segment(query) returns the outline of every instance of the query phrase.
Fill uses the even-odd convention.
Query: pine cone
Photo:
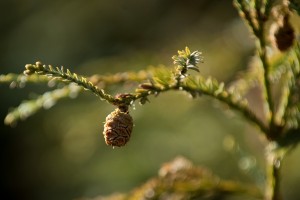
[[[133,120],[128,111],[126,112],[122,112],[118,107],[116,110],[111,113],[106,117],[106,121],[104,125],[104,129],[103,134],[107,145],[116,146],[120,147],[123,146],[129,141],[133,127]]]
[[[288,50],[291,46],[292,47],[295,40],[295,34],[294,30],[289,21],[289,15],[286,15],[284,18],[283,22],[283,26],[279,27],[276,33],[275,34],[275,42],[278,49],[283,52]]]

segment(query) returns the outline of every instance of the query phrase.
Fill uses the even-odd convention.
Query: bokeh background
[[[257,184],[262,187],[264,175],[263,152],[264,140],[257,135],[257,130],[243,120],[239,114],[233,113],[220,104],[206,97],[192,99],[182,92],[170,92],[151,99],[151,103],[141,106],[137,103],[131,111],[135,125],[131,140],[126,147],[113,149],[105,145],[102,134],[105,117],[114,109],[111,105],[100,101],[92,94],[86,92],[74,99],[65,99],[47,111],[42,111],[13,127],[5,126],[3,122],[9,108],[17,106],[21,101],[35,94],[41,94],[48,89],[46,85],[29,85],[21,89],[10,89],[8,84],[1,84],[0,89],[1,99],[0,109],[1,179],[1,199],[62,200],[110,194],[116,192],[127,192],[143,183],[151,177],[156,176],[161,164],[181,155],[191,160],[196,164],[206,166],[222,178]],[[228,82],[236,77],[236,73],[246,68],[250,56],[253,55],[254,45],[246,27],[238,16],[230,1],[204,0],[130,0],[124,1],[112,0],[108,1],[100,0],[0,0],[0,43],[0,73],[22,73],[25,64],[38,61],[56,66],[62,65],[79,74],[90,76],[94,74],[110,74],[127,71],[137,71],[152,65],[172,65],[171,56],[186,46],[203,52],[206,62],[200,65],[201,73],[205,76],[213,76],[222,81]],[[282,181],[283,193],[286,199],[297,199],[300,184],[299,159],[300,152],[298,148],[284,160]],[[248,96],[258,115],[261,110],[257,89],[253,89]],[[132,91],[130,87],[110,91],[114,94],[120,91]],[[234,151],[229,150],[233,143],[237,146]]]

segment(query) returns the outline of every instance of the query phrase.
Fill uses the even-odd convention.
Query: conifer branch
[[[10,110],[6,117],[4,121],[5,124],[13,126],[20,120],[24,120],[31,116],[41,109],[43,108],[47,109],[55,105],[57,101],[69,97],[74,98],[80,93],[85,90],[83,88],[78,86],[70,81],[70,84],[64,86],[64,87],[49,91],[32,99],[23,101],[19,106]],[[121,84],[125,82],[140,82],[145,79],[149,77],[149,73],[145,70],[142,70],[136,73],[134,72],[129,72],[119,73],[111,75],[94,75],[86,79],[91,82],[95,85],[101,85],[103,89],[108,86],[117,84]],[[5,75],[0,75],[0,83],[10,83],[10,87],[15,86],[23,87],[27,83],[38,83],[49,82],[49,78],[38,74],[33,74],[29,76],[22,74],[13,74],[12,73]]]
[[[68,84],[70,85],[65,86],[62,88],[56,89],[52,91],[47,92],[33,99],[23,101],[18,107],[14,108],[9,112],[5,118],[4,122],[7,126],[8,125],[14,126],[19,120],[24,120],[36,113],[39,110],[43,108],[48,109],[55,105],[57,101],[66,97],[74,97],[78,95],[78,93],[83,89],[73,84]]]
[[[44,75],[50,78],[54,79],[58,79],[62,81],[75,83],[80,86],[81,86],[86,90],[88,90],[92,92],[102,100],[105,100],[111,103],[113,103],[115,99],[110,95],[106,93],[103,89],[98,89],[98,87],[94,85],[93,84],[92,82],[87,80],[88,79],[82,76],[79,76],[75,73],[70,72],[67,68],[66,72],[65,72],[63,67],[59,68],[58,67],[54,68],[50,65],[46,66],[39,62],[35,62],[37,63],[35,65],[31,64],[27,64],[25,67],[26,69],[24,72],[25,75],[30,75],[35,73],[40,75]]]
[[[230,180],[224,180],[215,175],[214,173],[202,166],[196,166],[184,157],[176,157],[173,161],[163,164],[158,173],[158,176],[152,178],[142,185],[126,194],[115,194],[103,197],[103,196],[85,200],[110,199],[126,200],[147,199],[182,199],[206,199],[209,195],[209,199],[222,199],[234,195],[248,195],[260,199],[262,198],[262,194],[260,190],[257,186]]]
[[[263,83],[262,85],[264,92],[263,91],[265,102],[266,112],[268,124],[270,130],[266,134],[269,141],[275,141],[280,143],[282,139],[282,134],[283,126],[277,123],[275,119],[281,113],[275,113],[276,109],[273,99],[271,88],[270,62],[267,53],[267,41],[265,33],[266,22],[269,17],[271,10],[273,6],[274,0],[260,1],[262,0],[255,0],[254,4],[256,16],[257,26],[257,31],[253,33],[256,37],[257,43],[257,50],[262,64],[263,72]],[[267,178],[265,192],[265,196],[266,200],[277,200],[282,199],[279,186],[280,180],[280,165],[281,160],[277,159],[279,155],[278,153],[274,153],[274,157],[271,152],[267,152],[266,155],[267,174]],[[282,13],[283,25],[279,28],[276,31],[271,37],[275,38],[275,43],[277,47],[280,51],[287,51],[293,44],[295,36],[294,35],[294,31],[292,27],[288,21],[289,17],[289,13],[286,11]],[[283,88],[283,95],[292,95],[287,92],[287,88]],[[286,2],[281,2],[283,10],[286,10],[287,4],[286,6]],[[250,5],[252,1],[247,1],[241,0],[241,1]],[[285,100],[283,97],[282,104],[285,104]],[[241,6],[237,10],[244,10]],[[247,17],[245,17],[247,22]]]
[[[270,73],[270,66],[267,54],[265,30],[266,22],[269,17],[271,8],[272,8],[274,1],[272,0],[265,1],[257,0],[253,1],[239,0],[235,0],[234,3],[242,18],[244,18],[247,23],[251,28],[258,42],[257,50],[262,64],[263,72],[263,82],[262,86],[264,91],[266,114],[266,116],[271,130],[275,127],[275,108],[273,100],[271,88]],[[276,138],[276,136],[272,135],[272,130],[268,138],[272,140]]]
[[[174,194],[185,197],[180,199],[200,199],[204,197],[209,193],[217,199],[224,197],[228,195],[241,194],[247,194],[254,197],[261,198],[262,195],[259,189],[255,186],[247,184],[238,183],[233,181],[223,180],[204,167],[198,166],[193,165],[190,161],[182,157],[178,157],[170,163],[165,163],[159,171],[159,176],[136,190],[135,194],[138,199],[143,199],[143,196],[151,187],[154,192],[154,199],[160,199],[161,196],[164,195],[165,191],[174,191]]]
[[[206,79],[200,76],[192,77],[188,75],[188,70],[192,70],[199,71],[197,64],[204,61],[201,52],[196,51],[192,52],[186,47],[184,51],[178,51],[178,55],[173,56],[174,64],[177,64],[176,70],[173,72],[168,69],[163,67],[152,69],[149,72],[143,71],[137,74],[132,73],[130,77],[128,76],[123,77],[118,74],[110,76],[93,76],[89,78],[85,78],[69,71],[68,69],[64,71],[63,67],[59,68],[58,67],[54,68],[50,65],[49,66],[43,65],[38,61],[35,65],[29,64],[25,66],[26,70],[24,72],[25,75],[30,75],[34,74],[43,75],[53,79],[58,79],[64,82],[70,82],[75,83],[83,88],[92,92],[96,95],[114,105],[120,106],[125,105],[130,105],[133,101],[140,100],[141,104],[147,103],[149,95],[154,95],[171,90],[183,90],[188,92],[194,97],[200,94],[208,95],[220,101],[225,103],[232,108],[239,110],[248,119],[257,125],[264,133],[268,133],[268,129],[247,106],[247,101],[239,96],[224,90],[224,83],[219,84],[217,81],[211,78]],[[115,97],[105,93],[103,89],[99,90],[94,84],[98,84],[102,81],[105,83],[119,83],[131,79],[131,80],[140,81],[144,80],[146,77],[151,79],[147,82],[142,84],[136,89],[135,93],[122,94]]]
[[[274,124],[274,118],[275,114],[274,113],[275,109],[271,90],[271,83],[269,77],[270,72],[269,71],[270,66],[269,65],[267,58],[267,56],[265,44],[265,39],[260,39],[260,46],[259,55],[261,59],[262,63],[263,71],[263,79],[264,83],[263,86],[264,92],[264,96],[266,100],[267,118],[268,119],[271,126],[275,125]]]
[[[233,109],[238,111],[241,112],[244,117],[255,124],[260,128],[263,133],[268,134],[269,130],[261,120],[257,118],[257,116],[249,109],[248,105],[247,100],[238,95],[225,90],[224,87],[224,83],[220,83],[220,85],[216,80],[209,78],[205,80],[201,81],[199,81],[200,80],[204,78],[198,77],[198,84],[198,85],[193,86],[192,84],[188,83],[182,87],[184,90],[189,91],[193,93],[197,92],[198,94],[202,94],[207,95],[222,102],[226,104]],[[193,82],[195,82],[194,79]]]
[[[258,45],[258,53],[262,63],[263,71],[263,82],[264,96],[266,100],[266,108],[267,118],[269,122],[271,128],[271,130],[274,125],[275,110],[271,89],[271,85],[269,76],[270,74],[270,67],[267,55],[266,43],[265,28],[265,21],[261,19],[259,19],[259,24],[257,34],[256,36],[259,42]],[[265,14],[263,13],[261,13],[256,15],[261,16]],[[269,135],[270,139],[271,138],[276,136]]]
[[[10,73],[3,75],[5,74],[0,75],[0,84],[7,83],[9,83],[12,88],[17,87],[21,87],[21,88],[25,86],[27,82],[28,83],[40,83],[49,82],[49,78],[41,76],[40,76],[36,74],[29,76],[27,76],[23,74],[18,74]]]
[[[255,14],[254,11],[253,7],[250,3],[249,1],[243,0],[234,0],[233,3],[233,4],[237,9],[241,18],[243,18],[249,26],[254,35],[256,36],[260,33],[257,32],[259,31],[257,25],[257,24],[253,15]]]
[[[294,49],[294,59],[292,59],[288,69],[287,72],[288,77],[287,78],[287,86],[285,86],[286,93],[287,93],[285,97],[286,98],[285,102],[286,102],[284,109],[283,119],[286,131],[287,130],[292,129],[296,129],[300,127],[300,102],[299,104],[300,98],[300,45],[298,42]]]
[[[136,93],[131,93],[126,96],[128,102],[137,100],[139,99],[141,104],[145,104],[148,100],[148,96],[153,95],[157,95],[162,92],[171,91],[169,90],[185,91],[189,93],[194,98],[203,94],[211,97],[226,104],[230,107],[237,111],[241,112],[244,117],[255,124],[260,128],[263,133],[267,134],[270,130],[265,125],[248,107],[247,100],[236,94],[232,93],[228,91],[224,88],[224,83],[218,83],[217,80],[210,78],[205,78],[199,75],[197,76],[189,76],[184,80],[178,84],[175,84],[176,82],[175,76],[171,73],[164,69],[155,69],[159,71],[162,70],[160,76],[152,76],[156,79],[146,83],[141,84],[136,90]]]
[[[248,119],[257,125],[264,133],[268,133],[268,128],[248,109],[246,100],[237,95],[235,95],[224,90],[224,83],[219,84],[217,81],[211,78],[206,79],[201,76],[192,77],[187,74],[189,70],[199,71],[196,65],[200,62],[204,62],[200,52],[196,51],[192,52],[187,47],[182,51],[178,51],[178,56],[173,56],[174,64],[178,64],[174,73],[168,69],[161,67],[150,70],[151,74],[144,73],[140,76],[135,77],[136,80],[142,80],[150,75],[149,82],[144,83],[139,86],[134,93],[123,94],[113,97],[105,93],[104,90],[100,90],[90,81],[88,79],[71,72],[67,69],[66,73],[63,68],[54,68],[49,65],[48,67],[38,62],[34,65],[26,65],[26,69],[24,73],[29,75],[35,73],[41,75],[45,75],[51,78],[57,78],[63,81],[73,82],[87,90],[89,90],[98,96],[112,104],[117,106],[126,105],[130,105],[133,101],[140,100],[141,104],[147,103],[149,95],[154,95],[171,90],[181,90],[186,91],[195,97],[199,94],[207,95],[225,103],[229,106],[240,111]],[[106,82],[114,80],[107,77]],[[118,79],[116,83],[123,80],[124,79]],[[98,81],[102,79],[98,76]],[[101,77],[104,81],[105,76]],[[94,78],[90,78],[91,81]],[[94,80],[93,82],[98,82]]]
[[[101,88],[104,88],[109,85],[120,85],[128,82],[133,83],[141,83],[141,82],[146,80],[150,77],[149,70],[141,70],[137,72],[125,72],[113,74],[104,75],[100,75],[96,74],[89,77],[86,79],[89,81],[93,84],[97,86],[101,85]]]

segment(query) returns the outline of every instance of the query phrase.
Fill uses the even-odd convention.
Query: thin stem
[[[275,113],[274,115],[275,110],[274,103],[272,97],[271,85],[269,77],[270,72],[269,71],[270,66],[268,61],[266,45],[266,40],[264,32],[265,26],[265,22],[263,19],[266,13],[262,13],[262,11],[257,8],[256,13],[257,11],[258,23],[258,31],[256,36],[257,36],[259,43],[258,50],[260,58],[262,63],[263,69],[263,84],[266,103],[266,116],[269,123],[269,126],[271,131],[268,133],[267,132],[267,136],[270,140],[274,140],[277,136],[270,133],[275,133],[272,131],[275,126],[274,120],[275,118]]]
[[[268,115],[267,117],[271,126],[274,122],[274,103],[272,98],[271,85],[269,78],[269,64],[267,60],[266,50],[265,46],[264,41],[263,39],[260,39],[260,50],[259,55],[261,59],[264,71],[264,84],[263,84],[265,92],[265,96],[267,104],[267,109]]]
[[[250,13],[249,7],[248,9],[244,0],[235,0],[234,3],[234,4],[237,8],[240,13],[240,16],[245,19],[245,20],[248,24],[253,32],[253,33],[256,37],[258,35],[258,31],[259,31],[254,21],[253,16],[251,16],[251,11]]]
[[[281,132],[275,130],[276,126],[275,121],[275,108],[274,103],[272,97],[271,85],[269,77],[269,69],[270,67],[267,56],[266,41],[264,32],[265,26],[265,20],[262,19],[269,14],[270,7],[266,9],[265,14],[258,8],[256,9],[258,21],[258,33],[257,37],[259,42],[259,45],[258,49],[263,68],[263,84],[266,103],[266,110],[267,118],[269,126],[269,130],[266,134],[269,140],[276,140]],[[282,157],[278,155],[275,151],[269,150],[266,155],[266,160],[267,170],[266,168],[267,175],[265,195],[265,200],[283,200],[280,192],[280,173],[281,161]],[[271,4],[273,2],[268,2]]]
[[[97,96],[110,102],[111,102],[115,99],[113,97],[106,93],[105,93],[103,89],[98,89],[98,87],[93,85],[92,83],[87,81],[87,79],[81,76],[79,77],[75,74],[68,73],[68,70],[66,74],[62,71],[64,70],[58,71],[45,68],[43,72],[47,74],[45,75],[50,75],[52,76],[61,78],[68,81],[73,82],[87,90],[89,90],[95,94]]]
[[[273,152],[269,152],[268,151],[266,161],[267,159],[267,176],[265,200],[282,200],[282,196],[280,190],[280,174],[281,162],[282,158],[275,153]]]

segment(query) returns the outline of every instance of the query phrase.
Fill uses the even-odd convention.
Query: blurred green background
[[[0,88],[1,94],[0,114],[1,170],[1,199],[62,200],[110,194],[116,192],[126,192],[143,183],[151,177],[156,175],[161,164],[171,160],[178,155],[183,155],[197,164],[207,166],[222,178],[263,185],[263,139],[259,138],[256,129],[250,126],[240,115],[232,113],[220,104],[205,97],[192,100],[182,92],[170,92],[151,99],[151,103],[141,106],[137,104],[131,112],[135,125],[131,140],[124,148],[112,148],[105,145],[102,134],[105,117],[114,109],[111,105],[100,101],[87,91],[74,100],[65,99],[49,110],[40,112],[13,128],[4,125],[3,121],[9,108],[17,106],[23,99],[27,99],[33,94],[41,94],[48,89],[46,85],[28,85],[22,89],[9,89],[8,85],[2,84]],[[201,73],[205,76],[211,75],[222,81],[228,82],[234,78],[237,72],[246,68],[249,57],[253,54],[254,46],[246,28],[233,7],[231,1],[203,0],[129,0],[125,1],[83,0],[0,0],[1,22],[0,42],[0,74],[21,73],[25,64],[39,60],[44,63],[58,66],[62,65],[81,75],[106,74],[143,69],[150,65],[172,65],[171,56],[186,46],[203,52],[206,62],[200,65]],[[284,196],[288,199],[296,199],[300,195],[299,148],[284,161],[282,184]],[[261,109],[257,90],[253,90],[248,96],[258,116]],[[235,151],[226,150],[233,140],[240,147]],[[132,91],[129,86],[121,91]],[[114,90],[113,95],[121,90]]]

